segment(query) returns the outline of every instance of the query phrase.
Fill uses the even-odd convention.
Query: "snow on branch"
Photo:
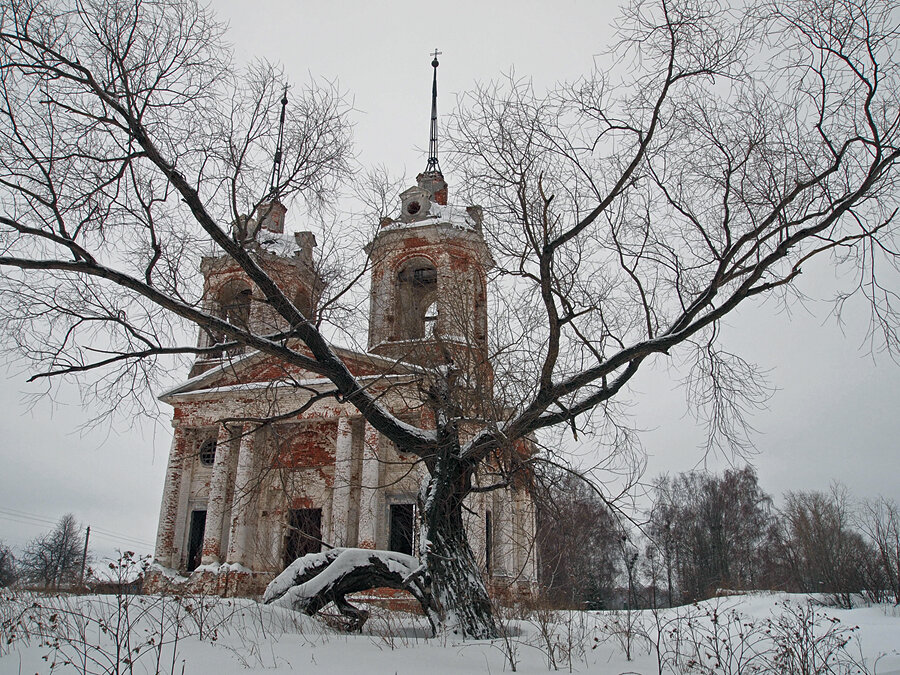
[[[368,617],[368,612],[349,603],[346,599],[347,594],[378,588],[390,588],[408,591],[420,604],[434,631],[436,613],[427,577],[418,574],[421,566],[417,558],[397,552],[355,548],[335,548],[324,552],[305,555],[292,563],[268,585],[263,597],[265,604],[275,604],[299,611],[312,616],[333,602],[346,621],[345,628],[349,631],[360,630]]]

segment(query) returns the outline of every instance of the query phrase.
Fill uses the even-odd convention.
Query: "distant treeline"
[[[560,605],[599,608],[670,606],[703,600],[723,591],[763,589],[827,594],[837,605],[848,607],[859,593],[870,600],[900,602],[900,510],[895,502],[882,498],[855,502],[843,487],[835,485],[827,492],[788,492],[780,509],[774,508],[772,497],[760,488],[755,470],[748,467],[719,474],[688,472],[656,479],[651,489],[652,507],[638,518],[629,519],[615,512],[583,481],[573,474],[554,475],[538,493],[539,550],[541,581],[551,600]]]

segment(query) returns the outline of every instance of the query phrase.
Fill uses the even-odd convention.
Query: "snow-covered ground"
[[[388,673],[537,673],[552,671],[591,673],[764,673],[815,672],[900,674],[900,610],[888,605],[842,610],[823,607],[803,595],[755,594],[723,598],[673,610],[630,612],[562,612],[504,609],[502,623],[507,638],[491,641],[465,641],[453,636],[428,637],[428,623],[416,617],[375,609],[362,634],[344,635],[321,622],[280,607],[260,605],[252,601],[193,598],[126,597],[127,614],[116,596],[46,597],[0,592],[0,673],[35,673],[128,672],[129,661],[135,673],[231,675],[255,672]],[[827,659],[831,670],[817,669]]]

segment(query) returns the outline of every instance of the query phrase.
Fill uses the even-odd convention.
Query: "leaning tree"
[[[328,378],[340,396],[402,450],[423,458],[430,475],[422,491],[421,555],[439,619],[473,637],[496,634],[486,592],[461,526],[463,503],[479,467],[516,459],[515,442],[557,425],[616,429],[615,398],[650,357],[678,353],[694,363],[690,385],[716,439],[735,439],[746,398],[755,396],[752,367],[717,345],[717,323],[749,298],[788,294],[806,261],[824,257],[857,270],[847,293],[861,292],[870,302],[876,332],[892,350],[897,345],[895,296],[882,275],[895,272],[894,229],[900,114],[896,11],[890,2],[835,0],[760,1],[633,0],[618,24],[617,66],[539,94],[521,80],[484,87],[464,97],[451,122],[456,175],[485,210],[485,228],[496,260],[497,322],[492,335],[495,374],[493,414],[467,415],[457,372],[438,366],[426,377],[435,428],[417,428],[392,415],[340,360],[316,322],[301,312],[230,233],[232,223],[254,210],[273,187],[269,167],[277,129],[280,76],[264,64],[237,73],[221,43],[222,28],[191,0],[8,0],[0,10],[0,309],[5,341],[32,362],[36,377],[78,375],[111,404],[143,391],[171,356],[219,353],[239,344]],[[328,202],[348,168],[348,134],[340,99],[333,90],[311,87],[296,97],[286,126],[277,193],[314,203]],[[202,237],[237,262],[286,327],[275,334],[256,333],[200,310],[195,252]],[[194,323],[222,340],[207,349],[178,339],[180,322]]]

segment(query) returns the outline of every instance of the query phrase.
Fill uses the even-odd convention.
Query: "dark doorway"
[[[414,519],[414,504],[394,504],[390,506],[390,535],[389,550],[397,552],[412,555],[413,545]]]
[[[294,509],[289,511],[288,518],[288,527],[284,545],[284,563],[285,567],[298,558],[311,553],[321,552],[321,531],[322,509]]]
[[[490,510],[484,514],[484,569],[490,575],[494,570],[494,525]]]
[[[206,510],[195,510],[191,512],[188,546],[188,560],[187,571],[192,571],[198,567],[201,561],[204,536],[205,532]]]
[[[493,539],[493,530],[492,515],[490,511],[487,511],[485,515],[485,559],[486,571],[489,575],[492,574],[493,568],[493,548],[494,544]]]

